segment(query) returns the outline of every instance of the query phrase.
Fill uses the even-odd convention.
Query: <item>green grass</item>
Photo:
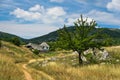
[[[49,57],[61,56],[70,55],[68,54],[73,52],[71,51],[62,50],[60,51],[54,51],[44,52],[40,52],[39,57],[40,57],[44,58]]]

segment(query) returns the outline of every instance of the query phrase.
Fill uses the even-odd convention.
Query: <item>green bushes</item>
[[[37,55],[39,54],[39,50],[35,49],[34,51],[33,49],[33,53]]]
[[[18,37],[15,37],[11,39],[11,41],[14,45],[19,46],[20,46],[21,42]]]

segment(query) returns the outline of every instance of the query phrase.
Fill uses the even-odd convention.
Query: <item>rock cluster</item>
[[[109,53],[104,49],[100,50],[98,49],[94,49],[94,52],[93,49],[89,49],[85,51],[84,51],[83,55],[81,57],[84,62],[90,61],[88,60],[91,59],[102,60],[106,60],[108,57]],[[75,53],[76,53],[76,52],[75,51]]]

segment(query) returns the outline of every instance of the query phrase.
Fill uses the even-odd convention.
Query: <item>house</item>
[[[45,42],[41,43],[39,46],[41,47],[41,51],[49,51],[50,46]]]
[[[45,42],[42,42],[42,43],[38,45],[39,44],[30,43],[26,45],[27,48],[39,50],[40,51],[44,51],[42,52],[46,51],[44,52],[49,51],[50,46]]]

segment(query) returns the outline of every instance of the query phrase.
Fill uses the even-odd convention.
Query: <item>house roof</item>
[[[40,45],[40,46],[44,46],[49,47],[49,46],[46,42],[42,42]]]
[[[44,47],[48,47],[49,49],[49,45],[45,42],[41,43],[40,45],[32,43],[27,44],[26,47],[32,47],[34,49],[40,50],[44,50],[43,47],[44,45]]]
[[[25,46],[30,46],[35,49],[40,50],[41,50],[41,47],[39,45],[31,43],[30,43]]]

